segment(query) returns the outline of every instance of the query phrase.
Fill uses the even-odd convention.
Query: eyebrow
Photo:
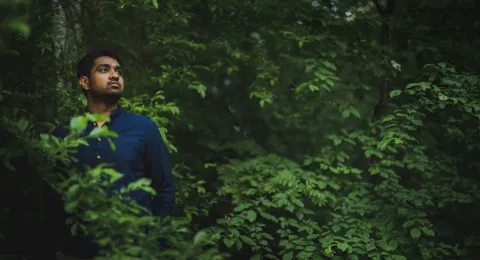
[[[104,67],[110,68],[112,66],[109,64],[99,64],[97,67],[97,68]],[[123,68],[119,65],[115,65],[115,68],[117,69],[121,69]]]

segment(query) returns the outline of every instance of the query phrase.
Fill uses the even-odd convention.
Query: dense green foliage
[[[479,2],[473,0],[437,1],[234,1],[110,1],[98,0],[70,1],[0,1],[0,56],[1,64],[0,85],[2,180],[0,184],[2,206],[0,230],[2,257],[37,259],[42,249],[42,238],[48,230],[42,230],[42,189],[48,184],[62,195],[73,233],[89,232],[104,249],[100,259],[472,259],[480,253],[477,221],[480,217],[479,164],[476,159],[480,146],[480,78],[479,74],[480,38]],[[141,209],[120,194],[132,189],[143,189],[152,192],[147,179],[132,184],[120,193],[107,192],[108,187],[122,175],[102,164],[82,175],[68,167],[76,147],[85,143],[85,138],[115,137],[107,128],[97,128],[83,139],[75,135],[98,116],[81,114],[86,101],[76,86],[74,65],[86,48],[99,43],[110,43],[120,49],[126,71],[126,96],[121,102],[127,110],[148,116],[156,122],[171,153],[179,211],[172,218],[136,217]],[[50,135],[53,126],[70,119],[71,135],[63,141]],[[170,245],[167,250],[157,250],[158,237],[166,237]],[[54,170],[59,161],[66,165],[64,173]]]

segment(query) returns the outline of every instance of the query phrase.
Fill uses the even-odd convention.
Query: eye
[[[98,70],[103,73],[104,73],[108,72],[107,68],[103,67],[102,67]]]
[[[121,75],[119,76],[123,75],[123,70],[121,69],[117,69],[116,71],[118,75]]]

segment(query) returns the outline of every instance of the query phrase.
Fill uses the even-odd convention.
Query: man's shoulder
[[[156,126],[155,122],[150,118],[146,116],[131,112],[126,111],[128,112],[126,112],[130,120],[133,120],[137,126],[141,126],[150,127]]]

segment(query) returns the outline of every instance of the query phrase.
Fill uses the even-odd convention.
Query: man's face
[[[88,93],[93,97],[118,98],[118,99],[122,96],[124,89],[124,81],[121,67],[117,60],[113,58],[107,56],[103,56],[96,59],[92,68],[90,72],[90,78],[89,80],[83,77],[83,84],[81,78],[81,85],[85,90],[85,86],[88,86]]]

